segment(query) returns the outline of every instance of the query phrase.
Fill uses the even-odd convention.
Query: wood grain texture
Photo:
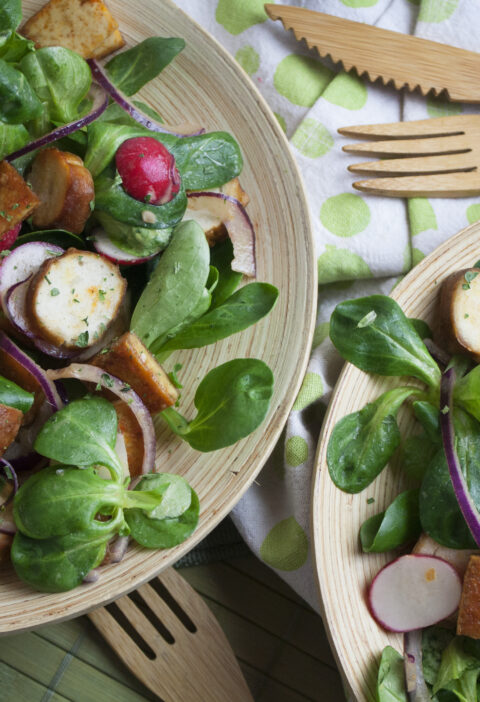
[[[148,584],[142,586],[136,592],[135,602],[128,595],[117,600],[116,604],[133,628],[151,648],[151,655],[146,655],[117,619],[115,613],[105,608],[100,608],[90,613],[89,617],[128,668],[150,689],[162,698],[163,702],[175,702],[179,700],[221,702],[254,702],[230,644],[216,618],[200,596],[173,568],[169,568]],[[181,618],[155,588],[159,582],[187,617],[187,621]],[[157,617],[174,640],[167,642],[156,622]]]
[[[280,19],[287,30],[292,29],[296,38],[305,40],[309,48],[316,48],[321,56],[330,56],[334,62],[341,62],[346,71],[356,69],[357,73],[373,81],[380,79],[387,85],[393,85],[396,89],[420,90],[423,95],[430,93],[440,95],[443,91],[451,101],[480,103],[480,82],[478,78],[480,63],[480,54],[418,37],[412,37],[404,34],[310,10],[283,5],[267,4],[265,8],[270,17],[275,20]]]
[[[375,702],[376,678],[381,651],[388,643],[401,652],[403,648],[401,635],[388,634],[378,626],[368,611],[365,596],[366,590],[376,573],[392,558],[392,554],[363,554],[358,539],[359,529],[364,520],[385,509],[400,492],[410,486],[393,461],[367,489],[356,495],[346,494],[335,487],[329,476],[326,460],[326,451],[330,435],[336,422],[342,417],[361,408],[389,388],[400,385],[400,379],[368,375],[347,362],[343,369],[334,390],[319,440],[312,486],[312,527],[315,569],[323,603],[324,619],[339,667],[343,672],[347,684],[357,702]],[[416,266],[393,291],[392,296],[408,316],[431,321],[438,289],[443,279],[453,271],[472,266],[480,257],[480,223],[475,223],[452,237]],[[410,413],[400,411],[398,419],[402,435],[407,435],[412,429],[414,422]],[[374,503],[366,503],[373,498]]]
[[[272,283],[281,289],[277,305],[269,316],[246,331],[211,346],[188,352],[175,352],[165,365],[170,371],[174,363],[182,363],[182,410],[188,418],[194,416],[193,396],[199,381],[211,368],[235,357],[259,357],[269,364],[275,375],[275,389],[268,415],[259,430],[234,446],[208,454],[198,454],[172,434],[160,420],[156,422],[158,442],[157,463],[159,470],[182,474],[201,497],[200,525],[188,541],[171,550],[153,551],[132,547],[121,564],[103,568],[99,581],[62,594],[41,594],[20,583],[10,569],[0,572],[0,633],[20,631],[78,615],[111,601],[138,587],[175,562],[203,538],[232,508],[255,478],[278,439],[301,383],[308,359],[316,314],[316,262],[307,206],[300,177],[286,138],[269,108],[247,76],[221,46],[170,2],[111,0],[109,5],[129,46],[152,34],[184,37],[187,47],[162,74],[142,91],[141,97],[158,109],[168,123],[201,120],[207,130],[224,129],[232,133],[241,145],[245,162],[241,183],[252,199],[248,211],[257,229],[257,280]],[[42,0],[26,0],[23,4],[25,17],[41,6]]]

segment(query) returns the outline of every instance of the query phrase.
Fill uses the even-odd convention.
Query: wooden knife
[[[393,85],[396,89],[420,90],[423,95],[431,94],[466,103],[480,103],[480,54],[447,45],[310,10],[286,5],[264,4],[265,10],[272,20],[281,20],[286,30],[292,29],[297,40],[305,39],[308,47],[317,49],[321,57],[329,56],[335,63],[340,62],[346,71],[355,69],[358,75],[367,77],[371,82],[381,79],[385,85]]]

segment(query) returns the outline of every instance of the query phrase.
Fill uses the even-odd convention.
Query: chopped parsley
[[[105,299],[106,294],[107,294],[105,290],[99,289],[98,292],[98,294],[100,301],[104,301]]]
[[[50,295],[54,297],[59,295],[60,293],[59,289],[57,288],[52,288],[50,291]]]
[[[83,347],[82,348],[87,346],[89,341],[89,332],[87,331],[83,331],[85,332],[80,333],[78,337],[76,342],[76,346],[81,347]]]
[[[114,386],[114,381],[112,377],[106,373],[101,374],[101,378],[103,382],[106,387],[111,388]]]
[[[48,275],[44,275],[44,278],[49,285],[51,285],[51,282],[49,278],[48,279]]]

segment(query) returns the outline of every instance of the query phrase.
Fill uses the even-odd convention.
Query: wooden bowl
[[[199,380],[213,367],[236,357],[258,357],[268,363],[274,372],[275,388],[269,412],[259,429],[232,447],[206,454],[198,453],[172,434],[159,419],[156,425],[158,438],[157,469],[182,474],[199,494],[201,507],[199,527],[188,540],[172,550],[154,551],[131,547],[121,564],[103,568],[98,582],[58,594],[42,594],[21,583],[9,567],[0,571],[0,633],[16,632],[79,615],[119,597],[136,588],[176,561],[194,546],[225,517],[253,481],[276,443],[299,388],[308,360],[316,313],[316,262],[307,206],[298,171],[287,141],[272,112],[244,72],[219,44],[170,2],[110,0],[109,5],[129,46],[151,35],[176,36],[186,39],[186,48],[161,75],[142,91],[142,97],[160,112],[169,124],[189,121],[203,124],[207,130],[225,129],[236,137],[242,149],[245,163],[241,181],[251,199],[248,211],[257,229],[257,280],[275,284],[281,292],[273,312],[253,327],[214,345],[187,352],[174,352],[165,366],[169,371],[175,362],[182,363],[182,411],[188,418],[195,415],[192,399]],[[42,0],[24,0],[24,18],[43,5]]]
[[[381,652],[387,644],[403,652],[402,635],[387,633],[377,625],[368,610],[365,597],[366,589],[379,569],[393,558],[393,554],[366,554],[362,552],[358,536],[360,527],[364,520],[385,509],[400,492],[410,486],[395,465],[388,466],[370,486],[359,494],[350,495],[336,488],[329,476],[326,459],[327,447],[330,435],[337,421],[346,415],[359,409],[388,389],[400,384],[399,379],[368,375],[347,362],[343,369],[334,390],[319,440],[313,477],[312,498],[312,524],[315,570],[321,595],[324,619],[339,667],[353,698],[359,702],[374,702],[376,698],[376,680]],[[472,266],[480,257],[480,223],[475,223],[451,238],[416,266],[393,291],[392,296],[408,316],[431,322],[437,292],[443,279],[452,272]],[[399,414],[399,425],[403,436],[411,430],[413,423],[410,414]]]

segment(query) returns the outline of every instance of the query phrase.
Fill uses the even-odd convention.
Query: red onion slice
[[[177,125],[169,125],[158,122],[132,104],[127,97],[117,88],[113,84],[108,77],[102,66],[94,59],[87,59],[93,77],[97,82],[110,96],[121,107],[134,119],[140,124],[151,131],[162,133],[171,134],[178,137],[183,137],[196,136],[205,133],[205,129],[196,125],[186,123]]]
[[[145,474],[154,471],[155,465],[156,441],[154,427],[151,416],[139,395],[121,380],[98,367],[88,364],[71,363],[67,368],[46,371],[51,381],[67,378],[73,378],[83,382],[92,383],[97,387],[104,388],[125,402],[133,413],[142,431],[144,451],[141,473]]]
[[[455,494],[461,511],[476,543],[480,548],[480,514],[470,494],[455,448],[455,437],[453,421],[453,390],[456,376],[454,368],[450,368],[442,376],[440,388],[440,425],[444,450]]]
[[[40,386],[45,396],[47,404],[51,413],[60,409],[63,405],[57,390],[53,381],[48,378],[46,372],[37,364],[24,352],[2,331],[0,331],[0,350],[8,354],[15,362],[20,364],[29,373],[30,373]]]
[[[86,126],[97,119],[104,111],[108,105],[108,97],[104,89],[100,85],[92,84],[90,91],[90,96],[93,100],[92,106],[88,114],[72,122],[57,128],[47,134],[44,135],[6,156],[4,159],[10,162],[28,153],[53,142],[74,132]]]
[[[195,211],[204,210],[220,220],[226,228],[233,245],[234,257],[231,265],[232,269],[249,277],[255,277],[256,273],[255,242],[255,231],[251,221],[244,207],[236,198],[222,193],[212,192],[188,192],[188,208]]]
[[[113,243],[105,231],[100,228],[96,228],[91,235],[92,244],[97,252],[109,260],[119,265],[137,265],[145,262],[155,257],[161,251],[163,247],[159,248],[156,252],[147,256],[140,257],[122,250]]]
[[[422,663],[422,630],[413,630],[404,634],[404,655],[405,677],[407,695],[409,702],[431,702],[431,697],[424,677]]]

